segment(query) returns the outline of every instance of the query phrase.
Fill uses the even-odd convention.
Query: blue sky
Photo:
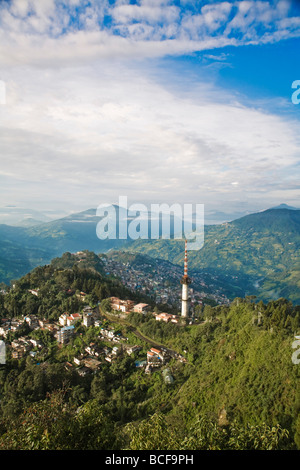
[[[180,0],[98,1],[13,0],[0,3],[0,80],[5,83],[6,97],[5,104],[0,104],[1,206],[12,204],[44,211],[49,210],[66,213],[117,201],[120,195],[128,196],[129,201],[149,204],[159,202],[202,203],[207,214],[219,210],[233,215],[264,209],[283,202],[299,207],[299,177],[300,145],[299,126],[300,106],[292,103],[292,82],[300,78],[300,6],[298,2],[245,0],[212,2]]]

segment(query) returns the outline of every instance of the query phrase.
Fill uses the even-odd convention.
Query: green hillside
[[[205,242],[202,250],[189,252],[189,268],[202,272],[205,276],[216,277],[226,287],[226,295],[232,298],[249,294],[255,294],[265,301],[281,297],[285,297],[296,303],[300,303],[300,278],[299,274],[300,258],[300,210],[270,209],[270,210],[246,216],[229,223],[205,227]],[[95,209],[64,217],[65,218],[31,227],[12,227],[0,224],[0,282],[9,283],[11,279],[17,279],[34,267],[48,263],[53,257],[60,256],[65,252],[74,252],[86,249],[104,253],[111,249],[121,249],[163,259],[182,266],[183,260],[183,240],[137,240],[133,242],[122,240],[99,240],[96,235],[97,218]]]
[[[123,298],[134,298],[137,303],[146,299],[130,292],[117,281],[105,277],[101,259],[92,252],[86,251],[77,255],[66,253],[46,266],[37,268],[22,277],[6,295],[0,293],[0,318],[21,318],[25,315],[34,315],[54,325],[63,312],[76,313],[89,304],[93,308],[100,302],[100,326],[83,327],[80,322],[76,324],[74,337],[66,344],[58,345],[52,333],[43,328],[31,330],[25,322],[19,331],[11,331],[5,341],[9,345],[18,338],[33,338],[42,342],[41,348],[35,347],[35,355],[13,360],[9,351],[6,363],[0,367],[0,449],[62,449],[164,450],[173,449],[300,449],[300,370],[298,362],[293,359],[295,335],[300,334],[300,309],[287,300],[279,299],[268,303],[254,302],[252,297],[237,298],[228,306],[206,306],[198,311],[195,324],[184,322],[176,324],[156,321],[151,312],[146,315],[132,313],[122,320],[104,311],[108,296],[114,295]],[[121,352],[110,364],[100,355],[101,368],[86,376],[79,375],[73,359],[85,353],[86,346],[113,347],[101,335],[101,327],[117,330],[123,339]],[[143,361],[149,348],[149,340],[174,352],[166,364],[147,375],[144,369],[136,367],[136,360]],[[140,345],[141,350],[132,357],[125,353],[127,343]],[[85,301],[80,300],[76,294],[82,291],[86,292]],[[29,289],[38,289],[38,296],[33,296]]]
[[[106,297],[113,295],[143,301],[142,297],[132,294],[117,281],[108,279],[103,272],[101,259],[93,253],[85,252],[78,255],[65,254],[46,266],[37,268],[16,282],[16,286],[5,295],[0,294],[0,319],[33,314],[54,324],[62,312],[74,313],[80,311],[87,305],[94,307],[101,300],[100,326],[83,327],[81,323],[76,324],[74,336],[68,344],[58,345],[52,333],[44,328],[31,331],[25,322],[20,331],[11,331],[5,340],[9,345],[16,339],[24,336],[42,341],[42,348],[34,348],[36,355],[13,359],[8,351],[7,364],[0,366],[0,449],[58,449],[166,450],[171,449],[300,449],[300,367],[292,358],[295,335],[300,333],[300,309],[283,298],[268,303],[254,302],[252,298],[237,298],[228,306],[204,307],[193,324],[157,322],[151,313],[144,315],[132,313],[123,320],[103,312]],[[117,330],[123,338],[121,353],[110,363],[100,357],[101,367],[91,374],[80,376],[72,359],[84,353],[87,345],[113,347],[101,335],[101,327]],[[143,361],[150,346],[148,340],[176,352],[167,363],[148,375],[143,368],[136,367],[136,360]],[[125,352],[127,343],[140,345],[141,351],[131,357]],[[79,300],[76,293],[84,290],[87,294],[85,300]],[[38,296],[31,295],[29,289],[39,289]],[[166,381],[166,376],[172,376],[172,381]]]
[[[289,429],[292,434],[299,433],[300,389],[300,366],[293,363],[291,357],[293,352],[292,345],[294,338],[293,334],[300,329],[300,307],[293,308],[291,304],[283,299],[271,302],[266,305],[261,302],[257,304],[248,299],[235,299],[229,307],[206,307],[203,313],[203,323],[186,327],[182,332],[173,325],[157,325],[150,319],[141,323],[137,317],[133,318],[144,332],[151,334],[170,347],[183,351],[188,361],[185,372],[186,379],[170,399],[171,404],[162,396],[163,409],[168,410],[165,420],[173,431],[189,423],[188,429],[195,429],[200,422],[210,421],[209,428],[216,431],[217,440],[217,423],[227,429],[234,423],[244,426],[260,426],[264,423],[273,427],[280,423],[283,428]],[[195,449],[207,448],[207,442],[202,446],[198,434],[198,440],[191,436],[190,441]],[[212,448],[218,448],[218,442],[211,442]]]
[[[5,225],[0,225],[0,281],[9,284],[11,280],[17,279],[28,272],[35,267],[46,262],[50,261],[55,252],[46,247],[39,247],[37,241],[27,236],[25,229],[18,227],[12,227]]]
[[[27,236],[39,240],[39,244],[44,247],[48,247],[56,251],[57,255],[60,255],[66,251],[78,251],[86,249],[97,252],[104,252],[113,247],[117,247],[124,244],[124,240],[100,240],[97,236],[96,229],[99,218],[96,214],[96,208],[78,213],[72,214],[64,218],[26,229]]]

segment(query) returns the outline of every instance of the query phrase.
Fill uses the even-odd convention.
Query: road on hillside
[[[153,347],[160,349],[168,354],[172,357],[177,359],[186,360],[183,356],[174,350],[171,349],[159,343],[152,339],[145,336],[135,327],[129,323],[125,320],[118,317],[116,318],[112,315],[103,312],[101,308],[99,308],[99,313],[109,321],[115,322],[123,324],[136,336],[149,344]]]

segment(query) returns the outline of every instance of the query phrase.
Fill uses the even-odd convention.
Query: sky
[[[300,132],[300,105],[292,102],[293,82],[300,79],[300,2],[283,0],[275,1],[245,0],[241,1],[155,0],[66,0],[1,0],[0,5],[0,208],[11,205],[62,214],[84,210],[106,203],[117,203],[120,196],[127,196],[130,203],[204,204],[207,215],[219,211],[231,214],[241,214],[265,209],[283,203],[299,207]]]

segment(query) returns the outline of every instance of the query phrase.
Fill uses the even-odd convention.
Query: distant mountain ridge
[[[259,295],[265,300],[276,297],[284,296],[300,304],[300,209],[281,206],[255,213],[222,224],[205,226],[205,234],[204,247],[199,251],[189,252],[189,266],[194,269],[205,270],[229,280],[229,288],[232,282],[232,292],[253,293]],[[9,283],[11,279],[18,278],[36,266],[49,263],[51,259],[61,255],[65,252],[88,250],[98,253],[104,253],[111,249],[118,249],[134,251],[182,265],[183,261],[183,241],[177,240],[101,240],[96,236],[96,226],[100,219],[96,214],[96,209],[91,209],[32,227],[17,227],[0,224],[0,282]]]
[[[188,258],[190,267],[194,269],[208,269],[217,274],[227,274],[234,278],[236,286],[240,286],[245,293],[256,294],[264,299],[284,296],[300,304],[300,210],[280,209],[269,209],[262,212],[248,215],[234,221],[217,225],[210,225],[205,227],[205,237],[203,249],[196,251],[189,251]],[[151,256],[166,259],[176,264],[183,264],[183,240],[136,240],[125,249],[141,252]]]
[[[7,206],[3,207],[0,207],[0,225],[3,224],[15,226],[27,226],[35,224],[43,223],[51,221],[53,218],[41,211],[28,208],[24,208],[15,206]]]
[[[97,237],[96,228],[99,219],[96,215],[96,209],[91,209],[80,213],[72,214],[63,218],[56,220],[29,227],[22,227],[0,224],[0,282],[4,282],[9,283],[11,279],[15,279],[25,274],[31,269],[37,266],[49,263],[51,259],[61,255],[65,252],[74,252],[86,249],[97,253],[106,251],[112,248],[117,248],[127,242],[125,240],[101,240]]]
[[[253,229],[261,231],[267,228],[273,230],[284,230],[291,231],[298,233],[300,232],[300,210],[294,208],[290,209],[279,207],[275,208],[269,209],[265,211],[247,215],[241,218],[235,220],[231,222],[232,225],[240,227],[245,230]]]
[[[294,210],[298,210],[300,209],[292,206],[290,206],[284,203],[283,203],[279,205],[271,208],[272,209],[285,209]]]

